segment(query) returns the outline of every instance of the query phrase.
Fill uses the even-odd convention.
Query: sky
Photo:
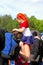
[[[38,19],[43,19],[43,0],[0,0],[0,16],[7,15],[5,14],[10,15],[11,15],[12,18],[16,18],[17,13],[21,13],[20,12],[25,14],[29,17],[34,16]]]

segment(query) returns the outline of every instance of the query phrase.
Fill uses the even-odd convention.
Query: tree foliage
[[[9,15],[3,15],[5,16],[0,16],[0,28],[7,29],[5,30],[12,31],[13,28],[17,28],[19,24],[18,23],[15,17],[13,20],[12,17]],[[25,14],[29,22],[30,28],[32,30],[37,30],[41,32],[43,32],[43,20],[38,20],[35,16],[31,16],[30,18]]]

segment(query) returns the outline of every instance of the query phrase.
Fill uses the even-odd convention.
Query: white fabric
[[[23,33],[24,36],[32,36],[32,34],[29,28],[26,28],[24,32]]]
[[[41,37],[42,41],[43,39],[43,34]]]
[[[33,37],[36,38],[40,40],[41,39],[37,36]]]

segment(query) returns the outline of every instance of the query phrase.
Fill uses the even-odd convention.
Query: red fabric
[[[24,28],[28,28],[29,27],[28,22],[24,21],[23,23],[20,23],[19,28],[26,27]]]
[[[23,63],[22,62],[22,58],[20,57],[18,57],[18,61],[15,62],[15,65],[28,65],[28,63],[27,62]]]

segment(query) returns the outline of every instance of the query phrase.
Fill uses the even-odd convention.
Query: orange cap
[[[16,18],[20,19],[24,19],[22,20],[27,21],[27,19],[25,15],[21,13],[18,13]]]

